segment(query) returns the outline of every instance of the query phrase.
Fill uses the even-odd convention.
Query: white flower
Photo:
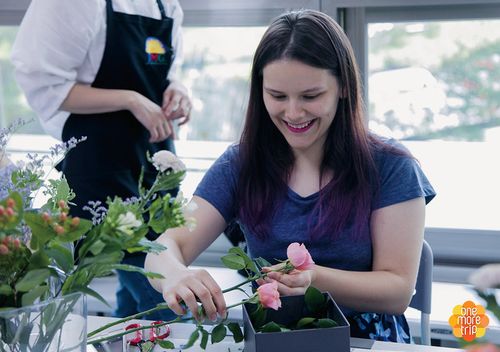
[[[500,286],[500,264],[488,264],[481,267],[472,273],[469,278],[469,282],[477,288],[483,290],[490,288],[494,288]]]
[[[183,171],[187,168],[182,161],[169,151],[165,150],[162,150],[155,153],[152,158],[153,164],[155,168],[161,172],[171,169],[175,172]]]
[[[117,221],[118,223],[117,230],[118,230],[128,235],[132,235],[133,234],[133,230],[142,225],[142,222],[136,218],[135,214],[128,210],[126,214],[120,214]]]

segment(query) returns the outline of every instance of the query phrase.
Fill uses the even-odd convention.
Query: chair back
[[[432,296],[433,266],[434,262],[432,249],[428,243],[424,240],[422,250],[418,274],[416,282],[415,291],[410,303],[409,306],[420,311],[421,313],[421,340],[422,344],[429,345],[431,344],[430,335],[430,319]]]

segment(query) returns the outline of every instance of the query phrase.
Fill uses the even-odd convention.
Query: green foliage
[[[447,83],[446,88],[447,97],[456,99],[462,103],[449,107],[449,112],[457,115],[461,124],[469,126],[480,124],[489,124],[493,126],[500,125],[500,110],[497,103],[500,99],[500,91],[497,86],[497,83],[500,79],[500,67],[498,64],[498,57],[500,50],[500,40],[491,42],[487,42],[472,49],[462,46],[455,55],[444,60],[436,71],[437,76],[443,81]]]
[[[304,298],[305,302],[305,303],[309,311],[313,314],[320,312],[325,309],[326,303],[326,299],[324,295],[317,289],[311,286],[307,288]]]
[[[227,333],[226,326],[222,323],[217,325],[212,329],[211,334],[211,342],[212,344],[220,342],[225,338]]]
[[[44,163],[47,159],[30,155],[30,162],[13,170],[10,175],[12,182],[6,184],[12,188],[6,198],[0,200],[0,308],[14,308],[32,304],[39,300],[43,300],[76,292],[81,292],[91,295],[104,302],[103,297],[87,287],[94,278],[108,275],[114,270],[121,270],[138,272],[150,278],[163,278],[155,273],[146,272],[143,268],[120,264],[125,251],[134,252],[140,251],[160,253],[166,247],[148,240],[144,237],[150,230],[162,232],[169,228],[185,225],[185,220],[182,211],[186,201],[180,198],[172,199],[170,195],[158,196],[178,186],[186,171],[173,172],[169,171],[159,172],[155,181],[149,190],[145,188],[138,199],[125,201],[119,197],[106,200],[107,212],[100,222],[96,222],[71,216],[70,202],[75,196],[65,178],[45,180]],[[40,209],[29,209],[34,192],[40,191],[49,198]],[[73,249],[74,243],[78,241],[78,255],[74,256]],[[60,146],[58,150],[66,152],[70,149],[66,146]],[[173,155],[171,162],[178,162]],[[149,222],[144,221],[144,217],[149,217]],[[54,159],[59,154],[54,152]]]
[[[227,324],[227,328],[230,330],[233,335],[234,341],[237,343],[243,341],[244,337],[242,330],[239,324],[234,322],[232,323]]]

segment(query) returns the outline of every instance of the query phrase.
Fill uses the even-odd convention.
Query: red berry
[[[80,223],[80,218],[78,217],[74,217],[73,219],[72,217],[71,224],[72,226],[77,227]]]
[[[58,203],[59,208],[64,209],[67,207],[66,202],[64,200],[60,200]]]
[[[15,249],[19,249],[21,244],[21,241],[20,240],[16,238],[16,240],[15,238],[12,242]]]
[[[9,252],[9,250],[7,246],[3,244],[0,244],[0,255],[7,255]]]
[[[67,213],[63,213],[65,212],[61,213],[60,212],[59,219],[62,223],[63,222],[66,221],[67,217]]]
[[[10,207],[6,209],[5,212],[8,217],[10,217],[14,216],[15,212],[13,208]]]
[[[6,202],[7,207],[11,208],[15,207],[16,203],[14,199],[12,198],[8,198]]]
[[[60,225],[55,225],[54,227],[54,231],[59,235],[61,235],[65,233],[65,228]]]

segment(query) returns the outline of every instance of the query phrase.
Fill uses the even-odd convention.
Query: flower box
[[[245,352],[273,352],[277,351],[298,352],[320,352],[325,351],[346,352],[350,352],[350,328],[349,324],[330,294],[324,293],[327,303],[327,313],[325,318],[329,318],[335,321],[338,326],[326,328],[316,328],[276,332],[257,332],[252,323],[250,317],[256,306],[248,303],[243,306],[243,313]],[[308,310],[305,304],[304,295],[300,296],[291,296],[281,297],[282,307],[276,311],[269,309],[268,308],[264,323],[272,321],[278,324],[288,325],[299,320],[303,317],[308,316]]]

